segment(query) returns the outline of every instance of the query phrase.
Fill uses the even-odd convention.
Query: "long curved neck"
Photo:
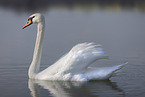
[[[36,41],[35,46],[33,57],[33,59],[31,64],[29,68],[29,73],[28,71],[29,78],[34,78],[37,73],[38,73],[40,66],[41,57],[43,44],[44,34],[45,24],[44,19],[42,22],[38,23],[38,29]]]

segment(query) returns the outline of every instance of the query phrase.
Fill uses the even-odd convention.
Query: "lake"
[[[68,2],[64,0],[61,2],[47,2],[47,0],[42,0],[42,3],[38,0],[34,1],[23,1],[13,2],[10,0],[5,0],[10,2],[8,3],[0,1],[0,31],[0,89],[0,96],[3,97],[81,97],[79,96],[86,97],[145,97],[145,30],[145,10],[144,6],[142,6],[145,2],[142,1],[141,3],[136,0],[132,0],[135,2],[129,2],[119,3],[112,0],[109,2],[102,2],[100,0],[89,2],[86,0],[81,4],[81,0],[76,1],[76,0]],[[128,62],[128,64],[114,76],[108,80],[102,81],[78,82],[52,81],[44,81],[32,80],[28,78],[27,72],[32,59],[33,52],[37,30],[36,25],[32,25],[24,30],[22,29],[23,25],[27,22],[28,17],[35,12],[41,12],[45,17],[46,22],[45,35],[42,58],[41,63],[41,70],[42,70],[54,63],[58,59],[67,52],[75,45],[79,43],[86,42],[94,42],[97,44],[101,44],[109,58],[110,59],[106,59],[97,61],[90,66],[97,67],[112,66]]]

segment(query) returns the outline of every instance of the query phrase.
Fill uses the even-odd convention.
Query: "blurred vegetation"
[[[32,12],[37,11],[44,11],[49,10],[49,8],[55,7],[53,8],[58,8],[62,9],[63,8],[67,8],[73,10],[77,9],[78,10],[84,10],[84,11],[100,9],[115,11],[124,10],[129,10],[140,11],[145,12],[145,0],[0,0],[0,8],[8,8],[13,9],[17,11],[23,12],[24,11]]]

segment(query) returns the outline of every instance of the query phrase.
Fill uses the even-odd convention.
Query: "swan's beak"
[[[22,29],[23,29],[32,24],[32,19],[28,19],[28,22],[24,25]]]

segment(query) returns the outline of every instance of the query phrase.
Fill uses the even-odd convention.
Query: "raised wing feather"
[[[63,67],[64,65],[63,69],[67,72],[76,73],[84,71],[85,69],[95,61],[99,59],[105,58],[105,54],[103,49],[102,49],[100,45],[96,45],[93,43],[83,43],[79,44],[73,47],[69,53],[68,54],[65,61]]]

